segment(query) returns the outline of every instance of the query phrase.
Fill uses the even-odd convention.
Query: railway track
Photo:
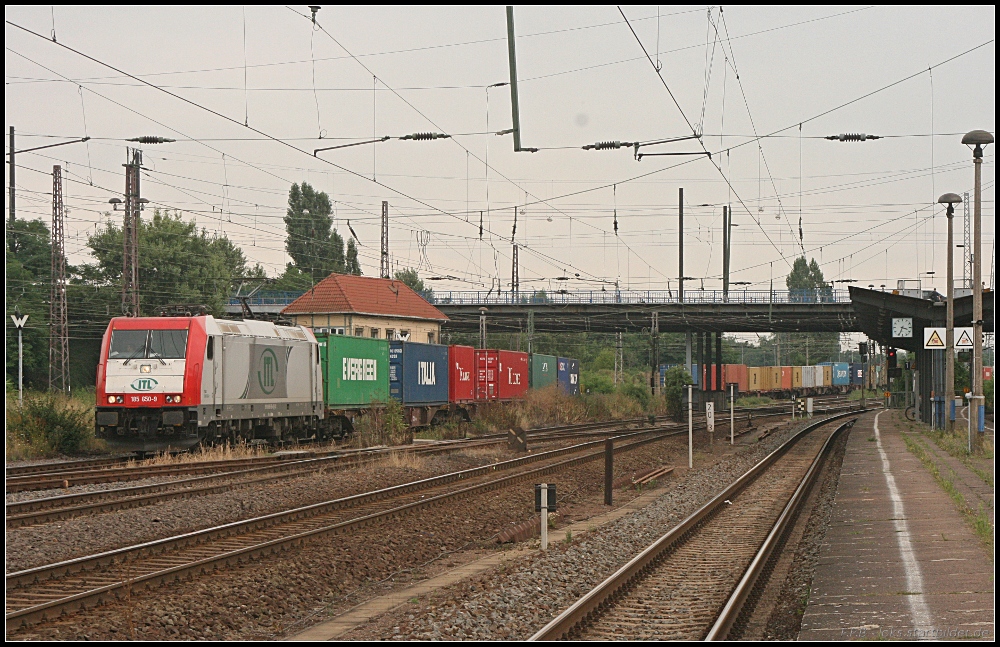
[[[174,499],[184,499],[213,494],[230,489],[297,477],[325,469],[340,469],[396,451],[426,454],[451,452],[483,445],[506,443],[506,437],[495,436],[432,446],[409,446],[405,448],[382,448],[370,450],[358,450],[326,457],[286,460],[276,465],[265,465],[160,483],[32,499],[6,505],[6,528],[14,528],[62,520],[87,515],[152,505]],[[623,429],[607,429],[611,423],[589,423],[565,427],[529,432],[529,437],[535,444],[591,437],[605,438],[613,433],[621,433]],[[760,414],[759,418],[786,414],[782,413]],[[704,429],[704,423],[699,421],[697,429]],[[629,422],[648,422],[638,420]]]
[[[832,423],[853,414],[844,413],[811,423],[716,496],[537,632],[530,640],[584,639],[607,640],[693,640],[737,637],[752,610],[762,586],[766,583],[770,558],[774,556],[838,436],[853,425],[852,421],[831,429]]]
[[[128,459],[101,459],[93,461],[71,461],[66,463],[24,467],[27,472],[6,475],[5,483],[7,493],[63,488],[72,486],[136,480],[163,476],[167,477],[228,472],[241,468],[280,464],[299,459],[316,459],[382,451],[374,448],[355,450],[346,450],[338,448],[320,452],[305,450],[303,454],[288,454],[224,460],[152,465],[142,462],[127,466]],[[591,430],[607,429],[604,433],[611,433],[625,425],[648,422],[643,418],[631,420],[581,424],[532,430],[529,434],[541,438],[559,435],[568,437]],[[465,441],[471,443],[483,440],[498,442],[505,441],[507,434],[495,434]]]
[[[604,458],[603,439],[392,487],[110,551],[6,575],[6,618],[8,630],[92,605],[138,590],[293,548],[314,537],[356,529],[375,522],[400,517],[454,498],[463,500],[469,496],[519,483]],[[687,431],[674,426],[631,432],[617,437],[616,453],[625,452]],[[540,461],[546,464],[528,469],[518,469]],[[514,472],[508,475],[497,476],[504,471]]]

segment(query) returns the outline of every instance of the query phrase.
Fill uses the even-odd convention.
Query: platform
[[[853,429],[846,450],[830,526],[820,550],[819,560],[801,627],[800,640],[944,639],[977,638],[994,639],[994,566],[989,551],[955,501],[907,444],[926,447],[927,436],[919,433],[896,410],[864,415]],[[946,469],[941,472],[954,479],[956,472]],[[934,461],[933,453],[925,450],[924,457]]]

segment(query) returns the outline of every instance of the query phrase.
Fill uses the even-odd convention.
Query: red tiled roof
[[[331,314],[348,313],[446,321],[448,317],[399,280],[340,274],[331,274],[282,310],[282,314]]]

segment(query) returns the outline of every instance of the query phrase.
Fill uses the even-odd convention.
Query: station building
[[[426,343],[441,343],[441,326],[450,319],[408,286],[398,280],[332,273],[283,309],[280,314],[296,324],[312,328],[317,334],[326,333],[394,340],[398,339]]]

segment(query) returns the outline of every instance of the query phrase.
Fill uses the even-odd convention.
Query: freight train
[[[228,321],[206,316],[113,318],[105,334],[97,367],[95,423],[97,435],[118,450],[144,452],[182,450],[201,444],[241,438],[271,442],[339,438],[352,432],[354,419],[391,398],[401,402],[406,422],[412,427],[466,419],[483,403],[523,399],[529,389],[556,385],[567,394],[579,395],[579,360],[546,355],[325,334],[318,337],[306,326],[285,326],[254,320]]]
[[[732,385],[738,395],[760,395],[784,398],[788,397],[844,393],[861,387],[864,382],[863,364],[828,362],[810,366],[772,366],[752,367],[741,364],[723,364],[721,383],[727,393]],[[718,375],[714,366],[701,366],[693,364],[692,379],[696,386],[706,385],[708,390],[717,390]],[[662,385],[666,370],[676,365],[660,365],[660,379]]]

